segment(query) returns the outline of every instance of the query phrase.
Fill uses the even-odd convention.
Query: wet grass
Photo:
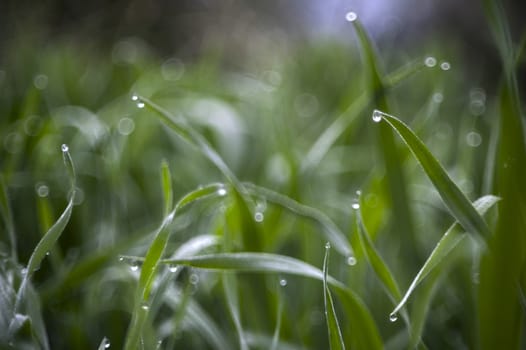
[[[278,65],[235,72],[222,67],[221,59],[208,57],[201,62],[161,61],[145,51],[136,61],[116,62],[93,55],[73,55],[70,45],[56,45],[22,68],[13,61],[2,67],[0,106],[0,171],[1,240],[0,245],[0,347],[18,349],[109,349],[239,348],[243,349],[520,348],[524,342],[526,234],[526,156],[523,118],[515,70],[522,53],[510,38],[502,9],[488,0],[484,6],[504,66],[502,80],[492,94],[463,76],[462,62],[451,63],[426,55],[423,47],[410,62],[380,55],[357,17],[348,15],[350,33],[356,36],[352,46],[327,41],[304,48]],[[434,46],[436,58],[445,54]]]

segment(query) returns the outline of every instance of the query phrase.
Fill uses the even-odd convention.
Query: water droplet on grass
[[[147,304],[143,304],[141,307],[142,309],[146,311],[149,310],[149,306]]]
[[[46,75],[42,74],[39,74],[34,77],[33,82],[34,85],[37,89],[42,90],[46,88],[48,84],[48,78]]]
[[[434,102],[438,104],[443,102],[443,95],[444,94],[436,92],[438,93],[434,93],[432,98]]]
[[[357,202],[353,202],[355,203],[352,203],[351,207],[355,210],[358,210],[360,208],[360,204]]]
[[[355,257],[353,256],[349,256],[347,259],[347,263],[349,266],[353,266],[356,265],[357,261]]]
[[[470,131],[466,136],[466,143],[471,147],[479,147],[482,142],[482,138],[480,134],[474,131]]]
[[[190,275],[189,280],[191,284],[195,285],[199,283],[199,276],[196,274],[194,273]]]
[[[64,153],[69,151],[69,148],[67,144],[62,144],[61,147],[62,152],[64,152]]]
[[[396,322],[398,319],[398,315],[395,313],[391,313],[389,316],[390,323],[391,322]]]
[[[440,68],[444,71],[450,70],[451,68],[451,66],[449,62],[445,61],[444,61],[440,64]]]
[[[220,188],[219,190],[218,188],[217,194],[220,196],[224,196],[228,193],[227,192],[225,188]]]
[[[128,135],[132,133],[134,131],[135,125],[134,121],[131,118],[125,117],[121,119],[120,120],[118,124],[118,132],[122,135]]]
[[[286,279],[280,279],[279,284],[281,284],[279,285],[283,287],[287,286],[287,282],[288,283]]]
[[[424,63],[426,66],[431,68],[436,66],[437,62],[436,58],[432,56],[429,56],[425,58]]]
[[[135,94],[134,93],[131,97],[132,102],[133,101],[136,101],[140,98]]]
[[[378,110],[374,110],[373,112],[372,119],[373,121],[378,123],[379,122],[382,120],[382,112]]]
[[[138,108],[141,109],[145,107],[145,104],[142,102],[138,102],[137,105]]]
[[[263,222],[264,218],[264,214],[261,212],[256,212],[254,215],[254,219],[255,221],[261,223],[259,222]]]
[[[139,269],[139,265],[137,261],[131,261],[130,264],[130,270],[135,272],[136,271]]]
[[[345,19],[349,22],[352,22],[356,20],[357,18],[357,14],[355,12],[351,11],[349,12],[345,15]]]
[[[176,265],[170,265],[169,267],[169,271],[173,273],[174,273],[178,270],[178,266]]]
[[[49,194],[49,187],[46,185],[42,183],[38,183],[36,186],[36,192],[38,196],[43,198],[48,196]]]
[[[330,242],[326,242],[325,247],[325,249],[330,249],[331,247],[331,246]]]

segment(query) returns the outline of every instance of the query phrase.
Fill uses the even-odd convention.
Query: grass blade
[[[163,263],[174,265],[181,265],[214,270],[222,270],[242,272],[285,273],[302,276],[318,280],[323,282],[323,272],[317,268],[300,260],[295,259],[287,256],[265,253],[226,253],[210,254],[178,259],[164,259]],[[326,282],[333,287],[340,297],[342,302],[348,311],[348,315],[351,319],[351,327],[354,331],[355,338],[353,344],[360,348],[375,349],[382,349],[382,342],[375,324],[371,316],[369,311],[361,299],[351,290],[342,283],[329,275]]]
[[[346,237],[332,220],[324,213],[314,208],[302,204],[291,198],[266,188],[249,183],[243,183],[244,187],[250,195],[256,195],[264,197],[269,201],[280,205],[297,214],[298,215],[309,218],[319,223],[324,229],[325,236],[338,252],[347,257],[352,257],[354,254],[352,247]]]
[[[5,223],[10,242],[11,251],[11,255],[13,260],[17,261],[17,247],[16,243],[15,232],[11,207],[9,203],[9,198],[7,192],[7,187],[5,183],[2,175],[0,173],[0,213]]]
[[[419,271],[406,292],[400,302],[392,312],[391,315],[396,315],[407,302],[409,298],[416,288],[425,278],[431,272],[442,262],[445,257],[449,255],[454,248],[465,238],[465,231],[464,233],[461,226],[457,221],[447,230],[435,247],[420,270]],[[495,203],[499,201],[499,198],[491,195],[487,195],[476,200],[473,205],[480,215],[484,215]]]
[[[463,226],[465,230],[474,234],[479,234],[483,239],[487,239],[490,235],[490,231],[484,220],[478,213],[469,200],[455,184],[451,179],[445,170],[424,144],[410,129],[407,125],[397,118],[381,111],[375,110],[373,114],[373,120],[377,121],[384,120],[399,134],[420,164],[440,195],[442,199],[452,214],[459,222]]]
[[[345,349],[345,345],[335,310],[333,300],[327,283],[328,273],[328,264],[330,248],[330,244],[327,242],[323,265],[323,280],[324,302],[325,312],[327,324],[329,339],[329,346],[331,350]]]
[[[239,310],[238,285],[236,277],[228,274],[222,274],[222,283],[226,299],[228,309],[236,330],[239,340],[240,350],[248,350],[248,347],[241,321]]]
[[[167,161],[163,161],[161,167],[161,178],[162,186],[164,197],[164,216],[168,215],[172,209],[173,203],[173,198],[172,179],[169,167]]]
[[[150,293],[159,265],[160,260],[166,248],[171,231],[170,226],[174,218],[177,211],[194,201],[216,194],[223,185],[213,184],[208,186],[198,189],[187,194],[176,204],[174,208],[164,219],[156,234],[154,239],[148,250],[144,259],[137,289],[137,298],[130,328],[126,340],[125,349],[134,349],[139,340],[143,324],[147,317],[149,308],[148,301]],[[165,204],[168,199],[165,198]]]

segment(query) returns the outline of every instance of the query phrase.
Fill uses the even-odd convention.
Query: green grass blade
[[[176,204],[174,208],[164,219],[156,234],[154,239],[148,250],[144,259],[139,279],[139,283],[137,289],[137,297],[136,304],[130,328],[126,340],[125,349],[134,349],[140,337],[142,327],[148,314],[149,308],[148,301],[150,293],[159,265],[160,260],[165,250],[171,231],[170,226],[174,218],[177,211],[192,202],[218,193],[218,190],[223,187],[217,184],[213,184],[208,186],[198,189],[187,194]]]
[[[7,187],[5,183],[2,175],[0,173],[0,214],[4,220],[9,238],[11,250],[11,254],[12,258],[16,261],[18,260],[17,255],[17,245],[16,241],[15,232],[11,207],[9,203],[9,198],[7,192]]]
[[[161,167],[161,178],[162,186],[164,197],[164,216],[168,215],[172,209],[173,203],[173,198],[172,179],[169,167],[167,161],[163,161]]]
[[[478,213],[469,200],[455,184],[451,179],[445,170],[424,144],[410,129],[407,125],[397,118],[381,111],[375,110],[373,114],[373,120],[377,121],[384,120],[399,134],[420,164],[438,192],[451,213],[467,231],[475,234],[479,234],[483,239],[487,239],[490,235],[490,231],[484,220]]]
[[[179,136],[188,143],[199,149],[203,155],[209,159],[235,188],[239,193],[244,194],[243,186],[221,157],[210,145],[206,140],[181,118],[176,118],[169,112],[145,97],[134,95],[134,97],[156,112],[162,121]]]
[[[328,331],[329,343],[329,348],[332,350],[340,350],[345,349],[343,338],[337,317],[331,293],[330,292],[327,281],[328,277],[328,263],[330,252],[330,244],[327,242],[323,265],[323,279],[324,301],[325,312]]]
[[[361,217],[359,210],[358,209],[357,213],[359,240],[362,245],[366,257],[375,272],[376,275],[385,288],[387,293],[394,303],[397,303],[401,298],[400,289],[392,273],[374,246]]]
[[[26,276],[23,281],[28,280],[39,267],[42,261],[53,247],[64,230],[70,218],[73,209],[75,194],[75,184],[76,180],[74,166],[66,144],[62,146],[64,160],[69,176],[71,184],[71,194],[67,205],[64,211],[58,219],[37,244],[28,262]]]
[[[227,306],[238,336],[240,349],[243,350],[248,350],[248,345],[245,337],[244,332],[241,321],[239,310],[238,283],[235,276],[227,274],[222,274],[222,283],[225,295]]]
[[[265,253],[245,253],[224,253],[201,255],[187,258],[175,259],[164,259],[163,263],[174,265],[181,265],[207,269],[241,272],[286,273],[315,279],[323,282],[323,272],[317,268],[300,260],[295,259],[287,256]],[[328,275],[327,283],[333,287],[340,297],[342,302],[346,307],[349,312],[348,317],[351,317],[351,328],[357,333],[354,333],[354,342],[359,348],[376,349],[382,349],[382,341],[378,333],[378,330],[371,316],[369,311],[361,299],[351,290],[342,283]]]
[[[346,237],[332,220],[324,213],[314,208],[302,204],[291,198],[266,188],[249,183],[243,183],[244,187],[250,195],[256,195],[261,196],[267,199],[267,201],[278,204],[299,215],[313,220],[321,225],[325,234],[325,238],[333,245],[338,252],[347,257],[352,257],[354,254],[352,247]]]
[[[497,1],[484,0],[485,11],[502,60],[504,74],[498,101],[499,131],[496,158],[494,190],[502,199],[498,208],[498,217],[495,233],[489,243],[490,251],[482,257],[480,267],[480,282],[478,290],[478,306],[479,342],[482,349],[504,348],[509,349],[518,349],[524,346],[524,314],[521,309],[520,282],[524,275],[526,266],[526,169],[525,122],[515,65],[516,51],[507,22],[502,3]]]
[[[454,248],[465,238],[465,232],[463,232],[461,225],[456,221],[445,233],[437,244],[416,276],[413,280],[405,294],[391,314],[396,315],[407,302],[409,298],[416,288],[425,278],[431,272],[442,262],[445,257],[449,255]],[[491,195],[487,195],[476,200],[473,205],[480,215],[484,215],[495,203],[499,201],[499,198]]]

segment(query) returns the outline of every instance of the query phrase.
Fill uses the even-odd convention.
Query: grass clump
[[[383,62],[397,57],[380,57],[358,17],[349,24],[356,34],[355,47],[332,42],[301,49],[277,66],[250,74],[225,68],[217,56],[184,65],[184,71],[167,76],[156,56],[145,53],[140,61],[115,63],[94,56],[104,73],[75,85],[70,77],[87,73],[82,63],[91,56],[73,58],[68,45],[44,53],[30,82],[13,68],[0,83],[10,88],[9,98],[0,97],[0,111],[9,117],[1,119],[0,196],[1,231],[0,252],[0,347],[58,349],[173,349],[177,348],[252,349],[508,348],[519,349],[523,341],[526,212],[524,120],[515,70],[520,53],[511,42],[502,10],[489,0],[484,5],[503,60],[503,78],[496,93],[471,90],[484,95],[485,114],[469,115],[452,96],[467,96],[473,82],[451,77],[452,72],[462,77],[461,67],[440,67],[435,57],[422,57],[384,71]],[[72,72],[55,68],[70,59]],[[320,79],[319,62],[326,68],[329,79]],[[60,165],[61,148],[67,172]]]

